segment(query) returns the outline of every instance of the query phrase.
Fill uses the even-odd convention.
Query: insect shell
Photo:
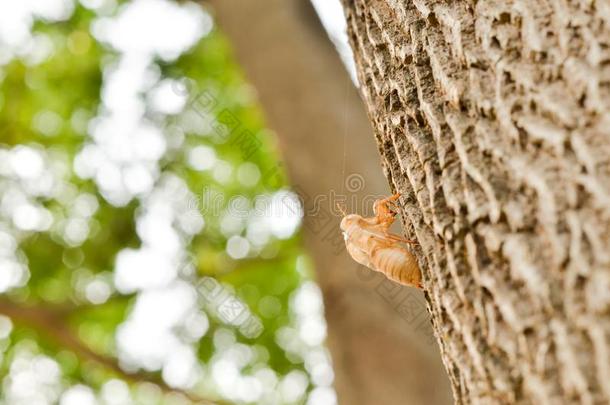
[[[388,198],[377,200],[374,205],[375,216],[366,218],[356,214],[346,214],[343,209],[339,207],[344,216],[340,225],[345,241],[347,250],[353,259],[357,262],[383,274],[388,278],[400,284],[422,289],[420,269],[413,255],[401,243],[416,243],[393,234],[388,231],[395,219],[396,213],[393,209],[400,194],[396,194]]]

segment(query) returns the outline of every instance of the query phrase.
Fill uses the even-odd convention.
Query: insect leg
[[[374,210],[376,217],[377,223],[381,225],[385,229],[390,227],[394,221],[397,212],[392,209],[396,207],[394,202],[400,197],[400,193],[398,193],[385,199],[380,199],[375,202],[374,206]]]
[[[398,206],[396,202],[402,194],[398,193],[385,199],[377,200],[374,205],[376,216],[376,220],[380,227],[385,237],[393,242],[397,242],[411,244],[416,244],[417,242],[388,232],[388,230],[394,221],[397,214],[397,210]]]
[[[384,236],[388,239],[394,241],[409,244],[418,244],[418,242],[416,241],[404,238],[398,235],[393,234],[389,233],[386,233]]]

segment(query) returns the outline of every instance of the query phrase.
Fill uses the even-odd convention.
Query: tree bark
[[[435,333],[457,403],[589,404],[610,402],[610,151],[610,4],[606,1],[531,1],[344,0],[351,45],[354,49],[362,95],[372,121],[385,173],[392,187],[403,194],[403,223],[407,235],[420,241],[418,252]]]
[[[291,182],[304,199],[305,206],[304,231],[308,248],[314,259],[318,282],[322,290],[328,327],[328,344],[331,354],[339,403],[348,405],[446,404],[451,402],[451,391],[432,333],[422,293],[383,282],[383,277],[360,267],[346,254],[339,227],[339,213],[334,211],[333,194],[347,194],[349,209],[371,214],[373,198],[389,194],[387,183],[381,172],[370,125],[358,94],[308,0],[211,0],[219,26],[228,37],[249,80],[256,88],[270,126],[277,134]],[[320,210],[316,215],[311,215],[316,201]],[[345,177],[355,181],[344,185]]]

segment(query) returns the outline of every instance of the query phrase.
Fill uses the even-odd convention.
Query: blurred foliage
[[[224,37],[215,27],[176,60],[154,59],[159,73],[156,83],[173,78],[189,96],[186,104],[178,113],[159,113],[147,104],[145,118],[161,129],[167,144],[151,191],[138,193],[125,204],[109,201],[93,179],[77,175],[75,159],[91,141],[91,123],[103,110],[100,96],[109,67],[120,58],[119,52],[95,39],[90,27],[101,16],[77,3],[70,18],[63,21],[37,21],[31,30],[53,48],[43,60],[32,62],[25,56],[15,55],[0,68],[0,230],[6,241],[15,241],[13,249],[5,244],[7,260],[0,259],[0,274],[17,263],[23,266],[24,279],[0,290],[0,312],[11,318],[12,328],[0,322],[0,377],[4,379],[0,397],[5,403],[18,403],[8,394],[24,364],[15,362],[21,357],[54,359],[60,369],[59,385],[51,390],[49,404],[59,399],[64,390],[81,383],[98,397],[111,388],[123,387],[116,379],[129,383],[132,403],[181,403],[187,396],[173,396],[169,391],[175,390],[218,399],[228,396],[213,381],[211,368],[224,347],[221,341],[247,348],[252,357],[238,368],[241,376],[252,376],[261,370],[271,370],[275,376],[274,391],[278,391],[282,377],[294,371],[311,372],[303,360],[308,350],[325,352],[320,344],[303,344],[301,354],[287,349],[277,336],[298,329],[294,305],[295,292],[310,275],[310,267],[301,247],[298,231],[280,237],[268,231],[257,249],[247,231],[257,199],[266,203],[285,194],[286,179],[279,162],[273,133],[265,127],[264,117],[256,101],[256,91],[247,84]],[[185,386],[169,387],[161,379],[160,366],[145,367],[128,364],[117,349],[117,331],[133,312],[145,287],[122,292],[116,285],[117,254],[143,247],[137,228],[137,218],[145,214],[146,201],[159,185],[178,177],[189,188],[183,202],[203,224],[200,230],[182,238],[184,253],[177,278],[195,287],[202,277],[211,277],[237,296],[262,323],[262,335],[250,339],[198,300],[196,305],[210,324],[202,336],[189,343],[199,358],[197,381]],[[37,192],[14,169],[14,160],[23,146],[44,158],[44,171],[53,174],[52,191]],[[51,215],[47,227],[29,229],[14,218],[21,204],[30,204]],[[189,152],[204,145],[214,152],[216,167],[198,170],[189,161]],[[86,238],[70,237],[70,222],[84,205],[94,211],[78,218],[85,222]],[[227,245],[232,236],[239,236],[238,242],[250,241],[249,253],[240,259],[227,254]],[[246,205],[243,223],[231,226],[228,208],[233,200]],[[295,396],[291,402],[279,394],[257,397],[256,403],[304,402],[304,396]],[[204,114],[197,110],[201,95],[215,98],[215,107]],[[230,134],[218,125],[226,120],[239,122],[239,129]],[[211,190],[220,197],[218,206],[206,206],[206,194]],[[166,393],[163,400],[148,382],[157,382]],[[111,18],[121,12],[120,6],[104,12]],[[112,362],[122,365],[122,371],[113,369]],[[92,352],[84,355],[78,344]],[[236,397],[229,402],[250,402]],[[22,215],[41,216],[30,210]],[[234,140],[246,132],[246,140]],[[315,388],[309,380],[306,390]]]

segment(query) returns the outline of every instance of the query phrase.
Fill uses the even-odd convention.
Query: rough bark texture
[[[447,404],[451,402],[450,386],[433,338],[423,296],[419,291],[383,282],[383,277],[359,266],[347,255],[339,227],[339,215],[333,215],[332,193],[349,193],[348,208],[371,215],[373,199],[389,193],[387,183],[381,172],[370,125],[360,98],[308,0],[213,0],[214,12],[220,27],[229,38],[248,79],[256,88],[270,126],[276,131],[293,187],[304,197],[306,213],[304,231],[309,250],[314,258],[318,282],[323,292],[328,332],[328,344],[332,357],[339,403],[349,405]],[[358,174],[353,180],[362,180],[361,184],[345,185],[343,174],[343,152],[345,148],[345,175]],[[320,209],[319,214],[311,215],[316,198]],[[344,148],[344,136],[347,132],[349,136]]]
[[[610,9],[609,1],[528,1],[344,0],[351,44],[355,52],[362,93],[374,127],[386,175],[393,188],[403,193],[405,233],[421,242],[418,251],[435,332],[457,403],[608,403],[610,396]]]

